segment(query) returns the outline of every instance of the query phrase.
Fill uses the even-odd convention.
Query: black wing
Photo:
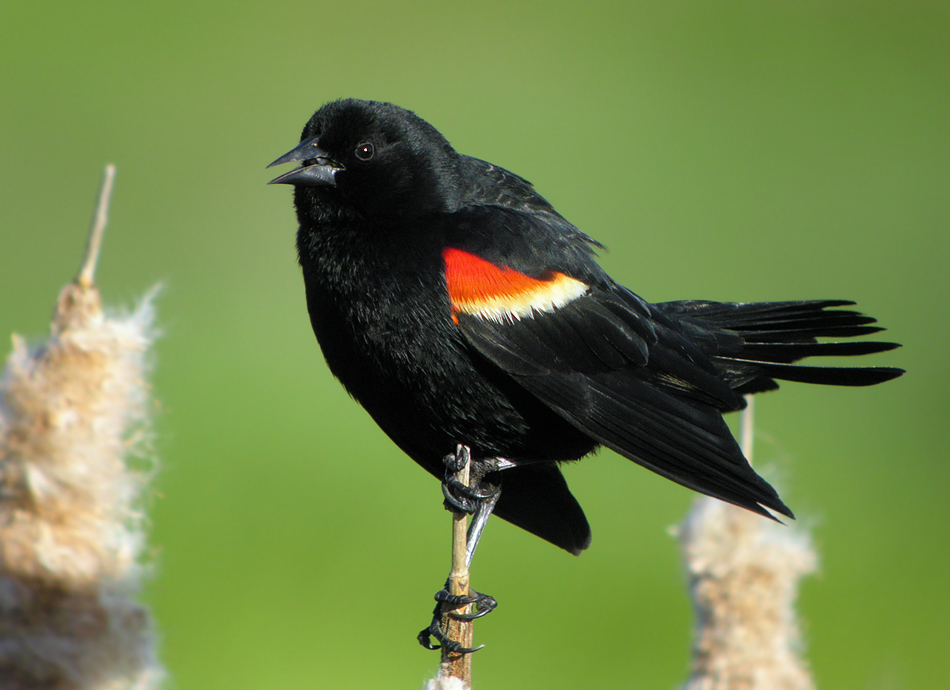
[[[764,506],[784,515],[793,516],[774,490],[751,469],[723,419],[720,411],[740,408],[741,400],[719,376],[709,359],[662,314],[625,289],[591,286],[587,293],[565,305],[521,318],[493,319],[474,314],[459,314],[459,327],[472,348],[499,367],[559,415],[598,442],[657,473],[690,488],[768,516]]]
[[[791,364],[804,357],[834,354],[847,356],[885,351],[897,346],[889,343],[818,343],[816,337],[851,337],[881,330],[867,325],[875,321],[856,312],[832,309],[852,303],[838,300],[803,302],[732,304],[685,302],[652,305],[612,281],[593,260],[595,243],[560,216],[524,179],[477,159],[465,159],[470,171],[465,209],[453,214],[453,227],[446,235],[449,245],[538,282],[540,295],[563,278],[585,288],[566,299],[552,288],[534,309],[524,310],[527,290],[511,301],[519,306],[506,315],[496,294],[486,296],[484,310],[471,302],[452,310],[466,341],[482,356],[501,369],[554,412],[599,443],[680,484],[767,516],[767,509],[792,517],[773,488],[750,468],[721,414],[744,406],[741,395],[778,387],[775,379],[846,385],[872,385],[901,375],[902,369],[809,367]],[[496,283],[506,275],[492,276]]]

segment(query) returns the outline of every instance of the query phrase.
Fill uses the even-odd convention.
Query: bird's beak
[[[327,153],[319,146],[317,138],[313,137],[302,141],[299,145],[270,164],[267,168],[290,162],[302,162],[301,166],[271,180],[268,184],[288,184],[306,186],[335,186],[335,174],[345,168],[327,157]]]

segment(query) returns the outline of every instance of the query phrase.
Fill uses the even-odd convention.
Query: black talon
[[[450,453],[443,457],[443,462],[447,469],[447,473],[453,474],[458,472],[464,467],[466,463],[470,462],[471,456],[470,449],[466,446],[460,445],[455,453]]]
[[[444,483],[467,498],[482,500],[486,500],[496,495],[501,490],[498,486],[486,483],[487,488],[483,489],[481,485],[477,486],[467,486],[453,478],[447,478]]]
[[[475,608],[472,613],[464,613],[453,611],[449,612],[449,616],[459,621],[473,621],[486,615],[497,607],[497,600],[492,596],[471,590],[469,596],[452,595],[444,589],[435,594],[436,601],[458,607],[473,604]]]
[[[501,489],[500,484],[482,483],[483,475],[491,468],[487,466],[483,467],[480,463],[471,463],[471,486],[466,486],[453,476],[463,467],[466,462],[470,462],[470,452],[468,448],[462,445],[455,454],[446,455],[443,459],[446,470],[442,485],[442,491],[445,499],[444,504],[446,509],[453,512],[462,512],[473,515],[477,510],[480,503],[484,501],[490,501],[498,496]]]
[[[441,645],[433,645],[430,640],[431,636],[445,643],[445,637],[440,628],[440,618],[437,612],[436,617],[430,625],[422,630],[417,636],[417,639],[422,646],[430,650],[437,650],[441,648]],[[436,611],[440,608],[437,606]],[[436,628],[433,630],[433,625]]]
[[[418,634],[417,639],[422,646],[430,650],[437,650],[443,647],[451,653],[460,654],[475,653],[486,646],[483,644],[473,648],[464,647],[459,643],[453,640],[449,640],[441,630],[441,604],[437,604],[434,611],[432,623]],[[430,642],[430,637],[434,637],[440,644],[435,646]]]
[[[466,486],[454,478],[446,478],[442,484],[443,494],[445,498],[444,502],[447,510],[464,512],[472,515],[477,509],[480,502],[492,499],[501,492],[499,486],[485,483],[486,488]]]
[[[430,650],[437,650],[451,642],[449,641],[441,630],[441,610],[442,608],[440,603],[436,603],[433,612],[432,620],[428,627],[421,630],[417,637],[417,639],[422,646]],[[436,645],[431,644],[430,637],[434,637],[442,644]]]
[[[468,596],[451,594],[448,590],[448,580],[443,588],[433,596],[437,603],[433,611],[433,618],[431,624],[417,635],[417,639],[422,646],[431,650],[436,650],[444,647],[450,652],[459,654],[470,653],[482,649],[485,645],[472,648],[463,647],[458,643],[447,638],[441,629],[443,603],[453,607],[459,607],[471,604],[476,608],[472,613],[463,613],[451,611],[447,614],[458,621],[471,621],[485,616],[497,607],[497,600],[493,597],[471,589]],[[441,644],[433,645],[429,639],[434,638]]]
[[[463,512],[469,514],[473,514],[477,508],[477,503],[472,498],[463,495],[460,497],[455,495],[451,490],[456,487],[468,488],[455,480],[448,480],[442,481],[442,490],[444,497],[444,507],[451,512]]]
[[[483,644],[473,648],[463,647],[460,643],[448,639],[441,631],[438,621],[434,621],[432,625],[420,632],[417,638],[422,645],[428,649],[433,650],[444,648],[451,653],[460,654],[466,654],[473,653],[480,650],[486,646]],[[436,638],[440,643],[440,645],[433,645],[428,641],[430,636]]]
[[[434,599],[439,603],[446,604],[451,608],[456,608],[475,603],[478,599],[472,596],[458,595],[450,594],[445,588],[435,593]]]

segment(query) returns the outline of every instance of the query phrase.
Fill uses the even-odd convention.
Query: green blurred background
[[[310,330],[293,245],[295,226],[288,187],[267,187],[265,165],[296,144],[301,126],[321,103],[346,96],[391,100],[432,121],[457,148],[524,174],[568,219],[609,246],[602,263],[617,278],[650,300],[852,298],[906,347],[873,360],[909,369],[905,378],[871,390],[823,389],[791,384],[757,404],[758,463],[815,536],[822,555],[821,574],[805,583],[801,603],[810,658],[820,688],[945,688],[950,671],[950,608],[946,436],[950,373],[945,352],[950,314],[950,6],[945,2],[627,2],[623,3],[113,2],[82,2],[6,2],[0,10],[0,190],[3,228],[0,237],[0,333],[44,334],[57,292],[78,265],[104,162],[119,165],[112,215],[98,278],[108,303],[124,306],[161,281],[154,392],[161,404],[156,428],[163,467],[151,511],[156,574],[147,591],[163,637],[161,654],[177,688],[419,687],[438,662],[414,642],[448,567],[449,524],[436,483],[399,452],[328,374]],[[565,471],[595,530],[592,550],[576,559],[500,521],[490,524],[473,575],[476,586],[497,596],[500,610],[477,625],[476,683],[480,688],[673,687],[687,676],[691,619],[677,547],[667,532],[690,508],[690,493],[605,452]]]

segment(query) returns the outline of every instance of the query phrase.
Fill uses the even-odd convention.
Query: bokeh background
[[[805,583],[801,600],[808,651],[820,688],[945,688],[950,674],[950,557],[947,447],[950,232],[950,6],[945,2],[616,2],[559,3],[183,2],[37,2],[6,2],[0,9],[0,295],[0,333],[44,334],[57,291],[77,268],[104,162],[119,165],[115,198],[98,278],[107,302],[128,306],[155,283],[163,283],[153,391],[160,402],[156,444],[163,466],[151,507],[156,576],[146,591],[163,637],[161,653],[175,688],[419,687],[438,662],[414,642],[448,567],[449,524],[436,483],[397,450],[329,375],[310,331],[293,243],[295,227],[288,187],[267,187],[265,165],[294,145],[304,122],[323,101],[346,96],[391,100],[434,122],[457,148],[524,174],[569,219],[610,247],[602,262],[615,277],[652,301],[686,298],[733,300],[846,297],[877,317],[905,347],[873,361],[908,368],[905,378],[870,390],[825,389],[789,384],[757,404],[758,464],[814,534],[822,554],[821,574]],[[676,543],[667,532],[688,511],[692,494],[605,451],[565,471],[595,530],[591,551],[576,559],[500,521],[489,526],[473,572],[474,584],[500,599],[499,611],[477,625],[475,679],[480,688],[675,687],[687,674],[691,619]]]

